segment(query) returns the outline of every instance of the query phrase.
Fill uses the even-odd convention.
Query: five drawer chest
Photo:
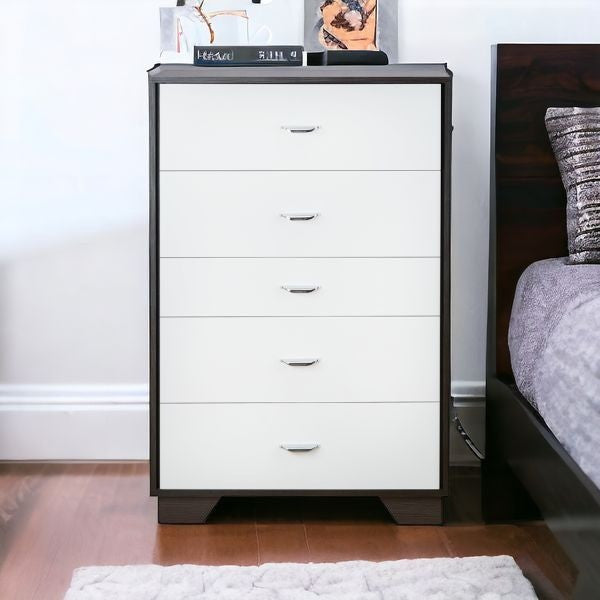
[[[161,523],[203,523],[222,496],[339,495],[379,496],[397,523],[441,523],[443,498],[447,494],[450,315],[450,238],[451,72],[443,65],[393,65],[382,67],[203,68],[164,64],[149,71],[150,113],[150,410],[151,494],[158,496],[158,518]]]

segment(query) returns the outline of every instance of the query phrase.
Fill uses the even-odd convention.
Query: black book
[[[194,65],[199,66],[302,66],[302,46],[194,46]]]

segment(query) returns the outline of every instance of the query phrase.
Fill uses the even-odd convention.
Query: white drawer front
[[[440,329],[438,317],[337,318],[228,318],[160,319],[160,403],[353,402],[439,402]]]
[[[402,489],[439,489],[439,404],[328,404],[162,405],[160,409],[160,485],[162,489],[232,490],[303,490],[363,489],[367,490]],[[282,445],[317,446],[314,450],[294,452],[283,449]]]
[[[160,176],[160,255],[166,257],[383,257],[422,256],[440,256],[440,173],[433,171],[409,172],[260,172],[163,172]]]
[[[440,266],[438,258],[344,259],[217,259],[176,258],[160,260],[160,316],[392,316],[412,315],[425,316],[440,315]]]
[[[162,84],[159,93],[160,119],[160,170],[167,170],[439,170],[441,151],[441,87],[437,84],[338,85],[334,84],[259,84],[203,85]]]

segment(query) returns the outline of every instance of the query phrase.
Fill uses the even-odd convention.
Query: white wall
[[[452,375],[455,389],[479,390],[484,379],[486,323],[489,191],[490,46],[499,43],[600,43],[600,0],[399,0],[400,60],[404,62],[447,62],[454,75],[454,117],[452,232],[452,335]]]
[[[0,95],[0,173],[2,177],[2,218],[0,222],[0,253],[13,254],[23,248],[44,247],[50,244],[135,223],[144,224],[147,219],[147,70],[156,61],[158,45],[158,0],[64,0],[33,3],[16,0],[3,0],[0,4],[0,72],[2,91]]]
[[[0,215],[0,307],[7,306],[0,332],[0,346],[5,357],[0,363],[0,383],[20,384],[78,383],[108,386],[146,384],[147,362],[144,321],[147,317],[146,275],[147,165],[147,70],[157,59],[158,28],[157,6],[168,3],[157,0],[66,0],[33,4],[19,0],[3,0],[0,6]],[[484,377],[489,163],[490,45],[499,42],[599,42],[600,1],[593,0],[399,0],[400,59],[405,62],[447,62],[455,74],[454,115],[453,248],[453,379],[458,390],[480,392]],[[6,395],[14,403],[12,387]]]
[[[158,57],[158,0],[65,0],[34,3],[17,0],[1,0],[0,11],[0,458],[142,458],[147,455],[147,297],[148,116],[146,71]]]
[[[14,385],[26,383],[40,385],[145,383],[148,377],[147,360],[148,304],[147,227],[124,228],[73,239],[22,255],[0,265],[0,383]]]

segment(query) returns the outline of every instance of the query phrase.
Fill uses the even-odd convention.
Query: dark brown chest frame
[[[452,74],[444,65],[427,65],[393,65],[382,67],[274,67],[266,69],[240,68],[213,68],[205,69],[182,65],[159,65],[149,71],[150,161],[150,246],[149,264],[150,270],[150,494],[158,497],[158,518],[160,523],[204,523],[221,496],[379,496],[395,521],[400,524],[435,524],[443,521],[442,501],[448,492],[448,433],[450,390],[450,209],[452,110]],[[441,84],[441,140],[441,237],[440,242],[442,261],[441,271],[440,384],[440,488],[436,490],[250,490],[166,490],[160,489],[159,414],[159,225],[159,119],[160,85],[169,83],[188,84],[218,83],[223,84],[401,84]]]

